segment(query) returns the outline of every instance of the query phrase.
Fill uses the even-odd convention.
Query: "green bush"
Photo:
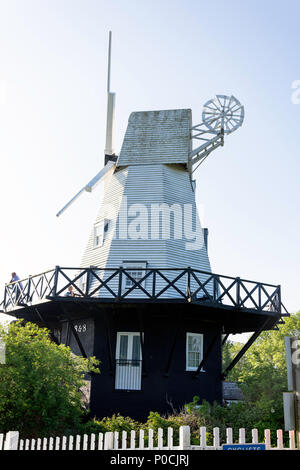
[[[200,406],[197,399],[200,397],[194,397],[194,401],[186,405],[187,414],[195,417],[195,422],[198,422],[199,426],[206,426],[208,434],[208,443],[212,443],[213,427],[220,427],[220,436],[223,442],[226,440],[226,428],[232,428],[234,440],[238,441],[239,433],[239,428],[245,428],[247,440],[252,440],[251,433],[252,429],[258,429],[259,441],[264,442],[264,429],[270,429],[272,441],[276,441],[276,430],[282,428],[283,422],[282,416],[283,412],[281,402],[259,400],[255,402],[244,401],[233,403],[229,406],[222,406],[216,402],[211,405],[204,400]]]
[[[138,432],[142,428],[142,424],[134,420],[129,417],[124,417],[120,414],[116,414],[111,417],[106,417],[100,420],[95,418],[84,423],[79,425],[73,432],[83,434],[89,434],[93,433],[95,434],[109,432],[119,432],[126,431],[129,439],[130,431],[134,431]]]
[[[86,411],[83,405],[81,388],[85,385],[84,377],[87,372],[99,372],[97,366],[99,362],[94,358],[86,359],[73,354],[68,346],[58,345],[51,341],[48,330],[29,322],[25,324],[20,320],[6,325],[0,325],[0,339],[6,343],[6,364],[0,366],[0,432],[17,429],[23,437],[33,437],[63,434],[69,429],[79,425]]]

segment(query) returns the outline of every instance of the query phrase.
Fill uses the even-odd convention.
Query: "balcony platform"
[[[142,278],[136,281],[125,268],[62,268],[58,266],[55,269],[6,285],[1,310],[5,313],[14,317],[42,323],[51,326],[67,320],[73,320],[99,316],[103,313],[107,314],[137,312],[142,315],[172,316],[175,312],[187,318],[200,319],[207,324],[221,326],[224,334],[231,334],[255,331],[259,329],[268,330],[283,322],[283,317],[289,315],[281,301],[281,290],[279,286],[216,274],[190,268],[162,269],[145,269]],[[71,286],[75,296],[68,295]],[[131,287],[125,287],[126,282],[131,284]]]

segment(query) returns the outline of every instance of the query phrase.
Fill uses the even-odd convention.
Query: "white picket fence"
[[[101,433],[97,434],[55,437],[32,439],[19,439],[19,431],[10,431],[5,435],[0,433],[0,450],[164,450],[222,450],[222,444],[233,444],[233,432],[232,428],[226,428],[226,442],[221,443],[220,436],[220,428],[213,428],[213,445],[207,445],[207,431],[206,427],[201,427],[200,432],[199,445],[191,445],[190,426],[182,426],[179,430],[179,445],[173,445],[173,428],[168,428],[165,437],[163,429],[159,428],[156,434],[151,428],[145,437],[145,432],[141,429],[137,434],[134,430],[128,433],[126,431]],[[295,431],[289,431],[289,443],[288,447],[284,447],[283,430],[277,430],[277,443],[271,442],[271,435],[270,430],[266,429],[264,433],[264,442],[267,450],[296,450]],[[251,437],[246,435],[245,428],[240,428],[239,435],[238,444],[252,443],[255,444],[259,443],[257,429],[251,430]]]

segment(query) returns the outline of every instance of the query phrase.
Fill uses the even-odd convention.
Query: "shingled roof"
[[[131,113],[117,166],[149,164],[165,164],[188,163],[188,156],[191,149],[191,144],[190,133],[192,114],[190,109],[177,109],[173,110],[167,110],[136,112]]]
[[[225,401],[230,400],[243,400],[244,398],[241,389],[239,388],[237,383],[233,382],[223,382],[223,398]]]

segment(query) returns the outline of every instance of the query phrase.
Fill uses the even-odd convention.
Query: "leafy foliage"
[[[48,330],[31,323],[24,324],[19,320],[6,326],[0,325],[0,339],[6,343],[6,364],[0,367],[0,428],[1,432],[18,429],[23,437],[33,437],[37,436],[63,433],[68,428],[79,425],[81,418],[85,412],[82,401],[82,395],[80,389],[85,385],[84,374],[91,372],[98,372],[98,361],[94,358],[87,359],[73,355],[69,347],[62,345],[57,345],[50,340]]]
[[[283,393],[287,388],[286,358],[285,353],[284,336],[300,336],[300,311],[284,319],[284,324],[280,325],[279,330],[263,332],[231,372],[227,379],[237,382],[241,388],[245,399],[243,403],[232,404],[229,409],[225,412],[227,422],[232,422],[236,428],[241,423],[241,427],[257,428],[262,433],[263,428],[270,428],[273,435],[275,438],[275,430],[283,428],[284,423],[283,412]],[[223,356],[224,366],[228,365],[230,361],[237,353],[241,349],[242,345],[237,343],[228,342],[225,346]]]
[[[80,425],[79,428],[75,429],[75,432],[83,434],[98,433],[113,432],[117,431],[118,432],[126,431],[128,433],[133,430],[137,431],[137,430],[141,429],[142,424],[134,420],[129,417],[124,417],[119,414],[115,414],[111,417],[106,417],[100,420],[95,418],[85,423]]]

